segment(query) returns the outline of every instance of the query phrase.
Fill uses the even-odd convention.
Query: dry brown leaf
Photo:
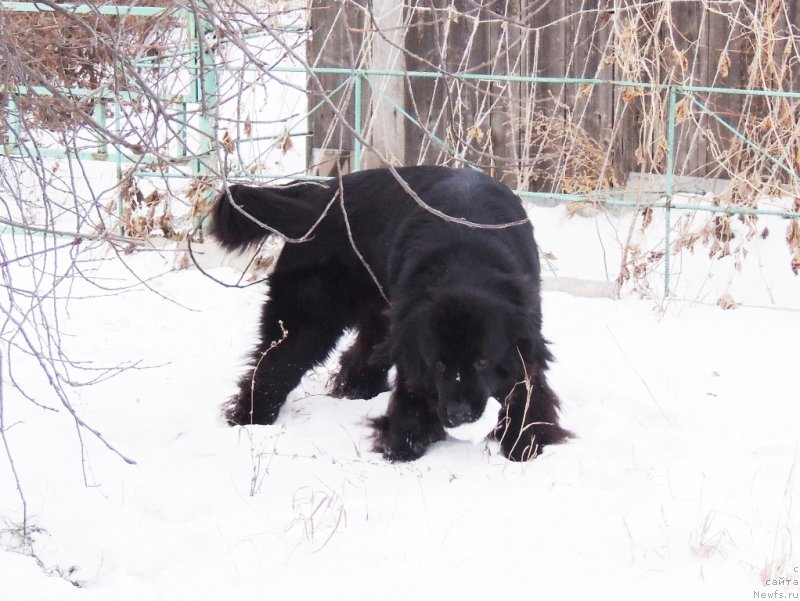
[[[786,236],[786,240],[787,244],[791,250],[795,249],[800,248],[800,220],[792,220],[787,228]]]
[[[282,153],[285,154],[293,148],[293,143],[288,131],[285,131],[279,143],[279,147]]]
[[[642,95],[642,89],[629,86],[624,88],[622,94],[622,98],[625,103],[629,103],[636,97]]]
[[[161,230],[163,235],[167,238],[171,238],[173,234],[173,217],[170,212],[166,212],[160,216],[158,221],[158,225]]]
[[[644,230],[648,228],[652,222],[653,215],[653,211],[651,207],[646,207],[642,212],[642,224],[641,229]]]
[[[716,216],[714,219],[714,228],[713,232],[716,239],[724,243],[727,243],[736,237],[731,225],[731,221],[729,216]]]
[[[484,140],[485,136],[484,132],[481,128],[476,125],[470,126],[467,131],[467,134],[470,140],[474,140],[480,143]]]
[[[583,217],[595,217],[599,212],[599,203],[588,201],[577,201],[575,202],[568,202],[564,204],[568,218],[571,218],[577,215]]]
[[[656,164],[661,164],[664,160],[668,153],[668,145],[667,141],[665,137],[661,136],[658,142],[655,159]]]
[[[229,131],[226,130],[223,135],[220,141],[220,146],[229,154],[233,153],[235,149],[235,142],[232,137]]]
[[[647,160],[644,149],[640,145],[635,152],[635,156],[637,164],[641,166],[646,166]]]
[[[727,50],[725,50],[720,57],[718,65],[717,72],[721,78],[725,78],[729,75],[730,62],[730,58]]]
[[[738,305],[731,295],[726,292],[718,299],[717,304],[724,310],[728,310],[737,309]]]
[[[246,281],[253,282],[263,277],[265,273],[273,263],[276,258],[272,255],[266,255],[262,254],[262,255],[257,256],[250,267]]]
[[[676,103],[676,122],[680,123],[690,118],[692,113],[691,104],[689,99],[685,98]]]
[[[159,192],[154,190],[143,199],[143,203],[146,207],[151,208],[158,204],[161,199]]]

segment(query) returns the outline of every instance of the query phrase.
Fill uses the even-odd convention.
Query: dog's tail
[[[242,251],[273,233],[291,239],[298,239],[309,233],[324,211],[331,197],[329,188],[313,183],[300,183],[285,187],[254,187],[237,184],[231,186],[220,194],[211,213],[210,233],[227,251]]]

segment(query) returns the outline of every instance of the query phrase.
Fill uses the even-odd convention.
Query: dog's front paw
[[[407,462],[416,460],[424,455],[431,441],[430,436],[426,435],[421,437],[413,433],[399,431],[392,427],[388,416],[372,419],[371,424],[374,430],[374,450],[381,453],[385,459],[391,462]]]
[[[382,449],[383,458],[393,463],[398,462],[408,462],[416,460],[423,456],[428,446],[417,441],[405,441],[402,443],[387,447],[385,445]]]
[[[557,424],[548,424],[544,423],[534,424],[529,424],[522,430],[508,425],[507,421],[501,420],[494,432],[495,437],[500,443],[502,454],[512,461],[528,461],[537,457],[545,446],[563,442],[572,437],[572,433],[562,428]]]
[[[385,373],[381,372],[369,373],[370,372],[359,373],[355,373],[342,367],[338,373],[331,378],[329,385],[329,393],[334,397],[338,398],[361,399],[370,399],[390,389],[389,388]]]
[[[518,439],[512,442],[501,441],[501,448],[502,454],[511,461],[521,462],[525,462],[537,457],[540,451],[540,446],[536,441],[534,436],[531,439],[525,440]]]

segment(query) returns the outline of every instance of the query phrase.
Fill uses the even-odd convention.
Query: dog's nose
[[[467,403],[455,403],[447,406],[447,412],[448,424],[445,426],[452,428],[474,420],[471,408]]]

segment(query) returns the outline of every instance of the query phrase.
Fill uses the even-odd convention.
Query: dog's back
[[[280,235],[293,240],[313,235],[313,229],[326,218],[326,212],[339,216],[341,226],[361,220],[370,220],[369,227],[385,239],[383,228],[394,228],[415,214],[418,219],[435,218],[461,221],[470,224],[496,225],[524,220],[525,216],[518,199],[509,189],[490,177],[476,171],[435,166],[415,166],[395,169],[399,178],[388,169],[365,170],[323,183],[299,182],[279,187],[256,187],[234,184],[220,195],[212,212],[210,232],[227,250],[241,250],[271,234]],[[344,205],[347,213],[346,219],[341,219],[340,203]],[[412,190],[418,198],[408,194],[406,188]]]

